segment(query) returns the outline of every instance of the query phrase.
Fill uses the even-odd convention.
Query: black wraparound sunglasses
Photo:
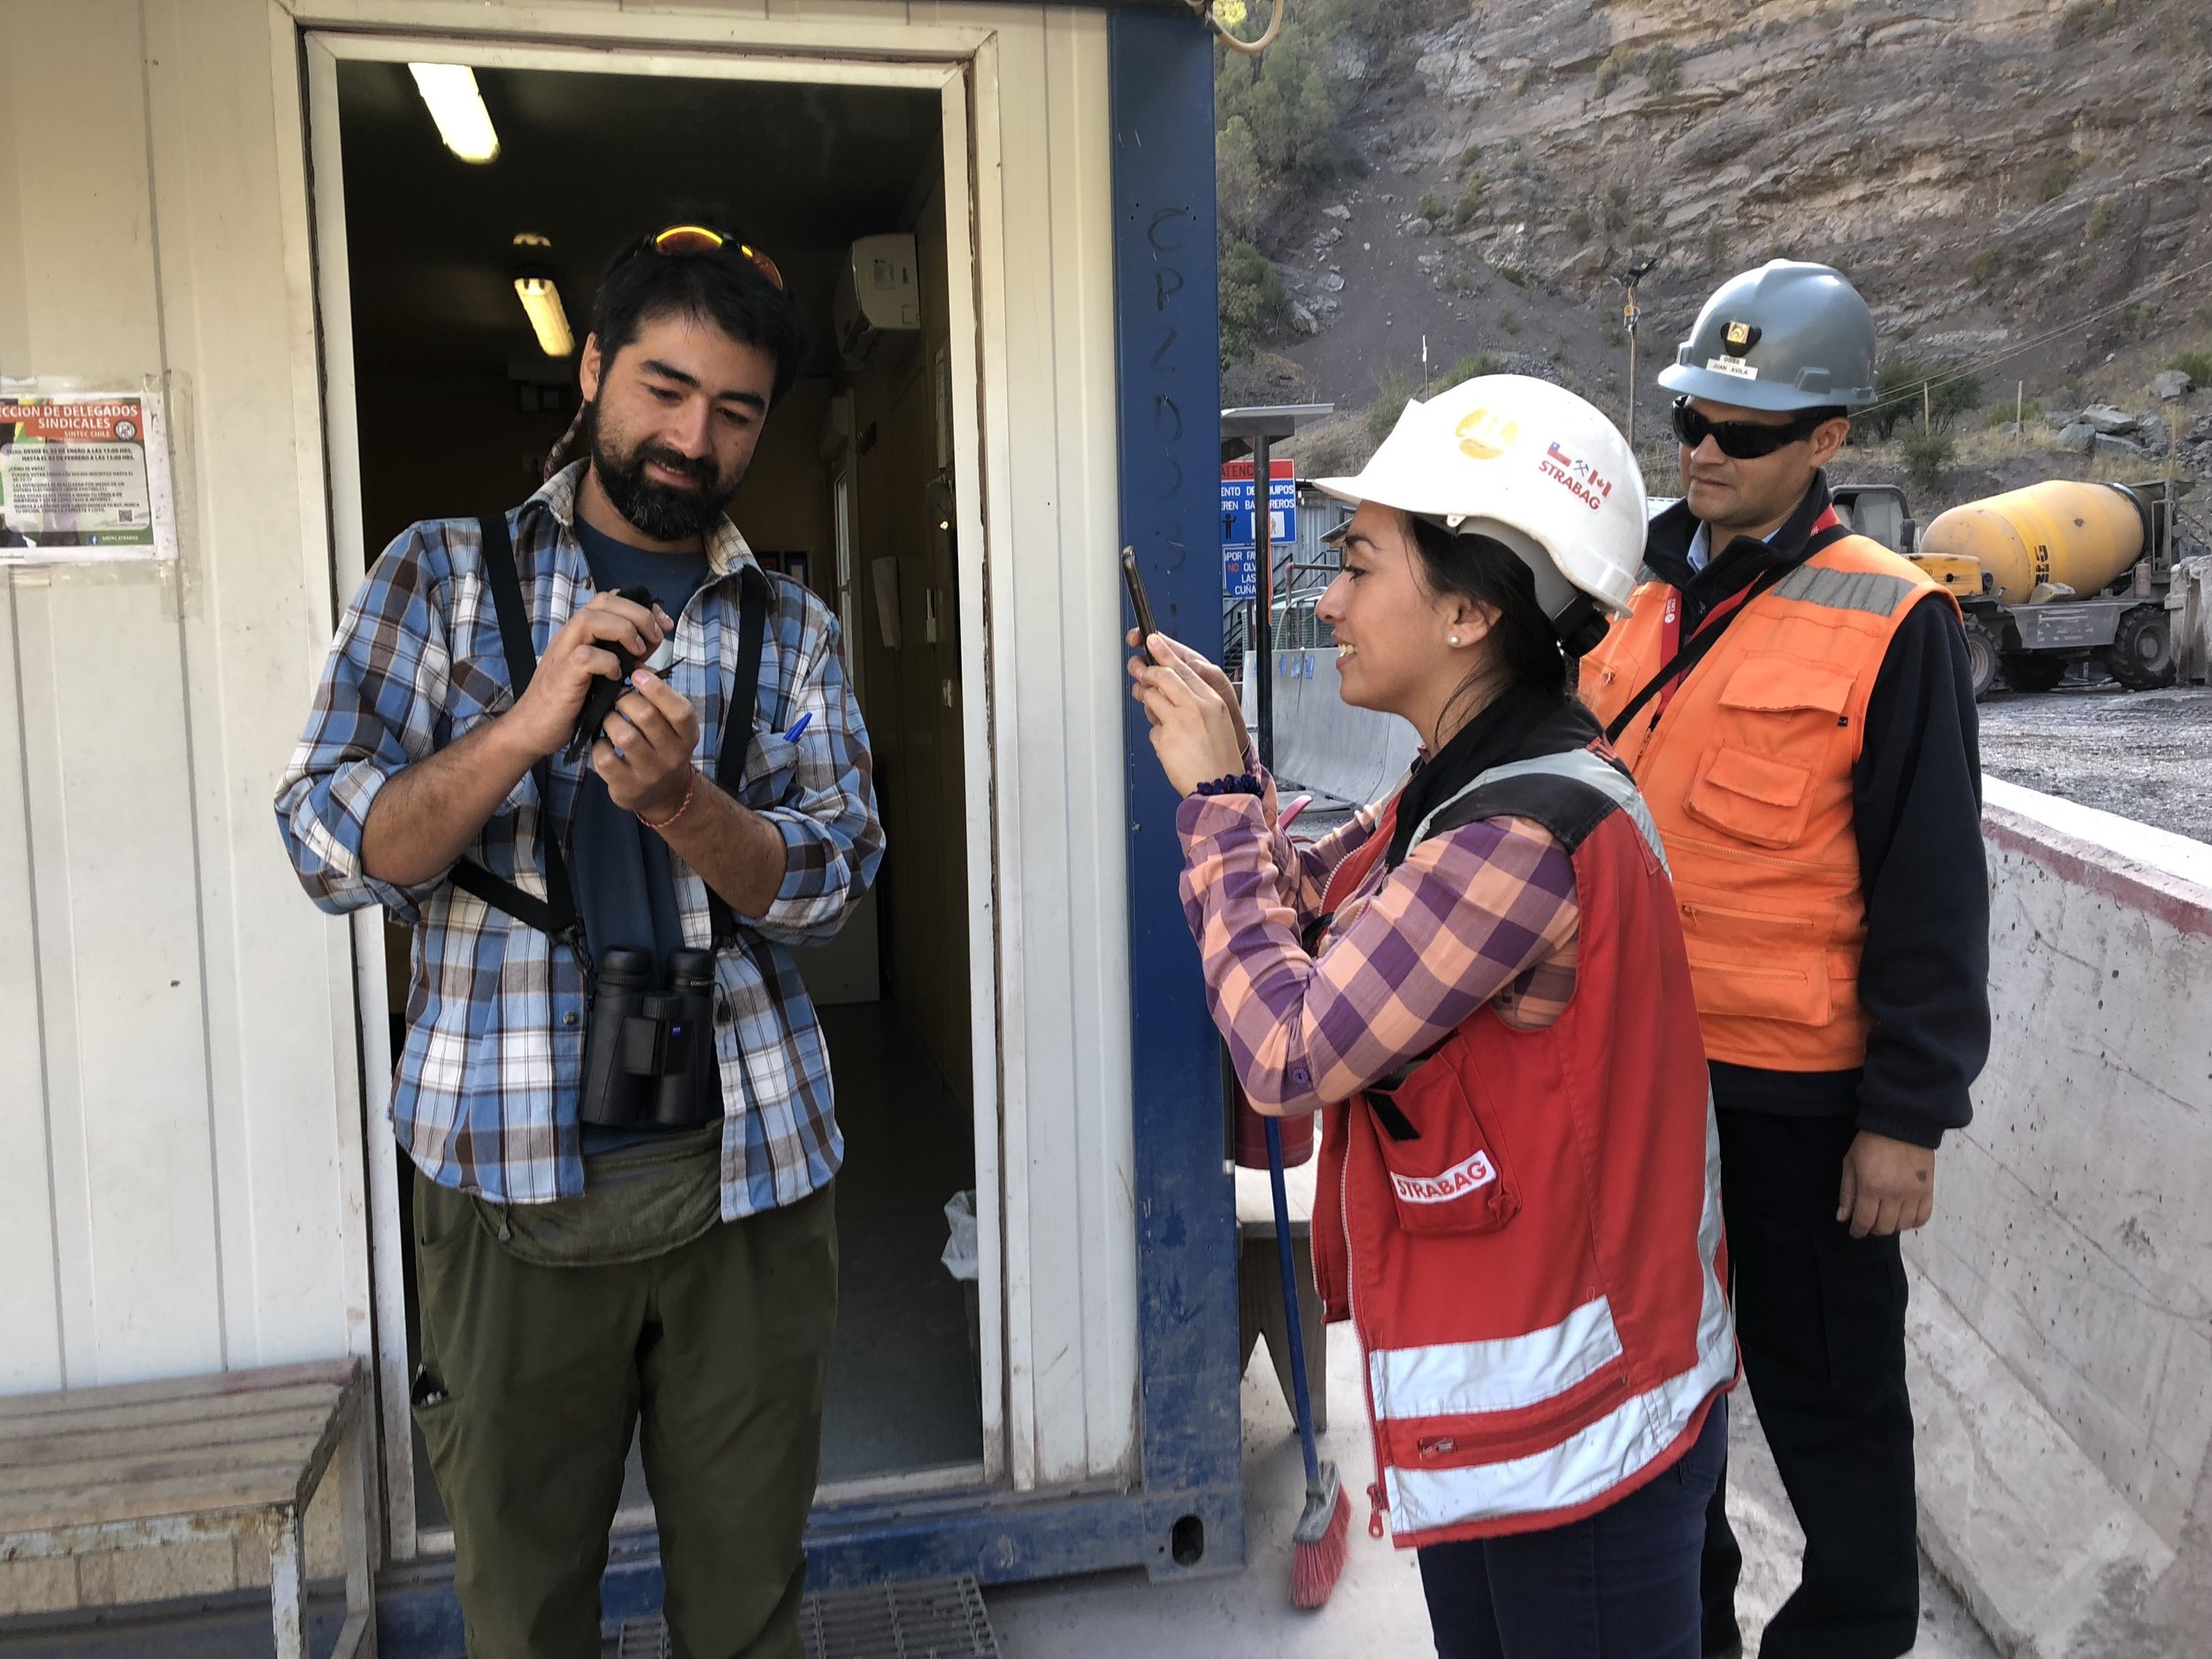
[[[1687,397],[1678,396],[1671,406],[1673,428],[1681,444],[1694,450],[1710,436],[1723,453],[1732,459],[1760,459],[1809,437],[1835,415],[1818,410],[1778,425],[1751,421],[1713,421],[1690,406]]]

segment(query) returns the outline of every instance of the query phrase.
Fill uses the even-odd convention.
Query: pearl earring
[[[1449,644],[1455,647],[1458,646],[1461,642],[1458,635],[1454,634],[1450,636],[1448,641]]]

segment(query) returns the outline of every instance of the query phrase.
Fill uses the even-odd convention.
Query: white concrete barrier
[[[1408,768],[1418,746],[1413,728],[1401,718],[1345,704],[1340,696],[1334,648],[1274,652],[1274,771],[1284,785],[1362,804],[1380,798]],[[1245,694],[1248,720],[1256,718],[1254,689],[1248,685]]]
[[[2212,1651],[2212,847],[1991,780],[1984,822],[1993,901],[1993,1056],[1975,1091],[1974,1123],[1945,1142],[1934,1222],[1908,1242],[1916,1296],[1909,1329],[1924,1545],[2004,1652],[2047,1659],[2104,1654],[2196,1658]]]

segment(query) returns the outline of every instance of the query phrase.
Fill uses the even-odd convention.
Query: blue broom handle
[[[1302,1337],[1302,1321],[1286,1187],[1285,1163],[1279,1120],[1276,1116],[1263,1116],[1269,1164],[1278,1253],[1286,1312],[1295,1412],[1309,1487],[1317,1487],[1320,1477]]]

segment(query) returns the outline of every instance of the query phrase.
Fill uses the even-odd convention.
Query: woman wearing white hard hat
[[[1595,408],[1561,388],[1523,377],[1484,377],[1411,405],[1363,472],[1319,487],[1359,506],[1318,616],[1336,631],[1341,695],[1415,725],[1424,757],[1395,795],[1317,843],[1294,845],[1275,826],[1275,798],[1218,669],[1162,635],[1130,667],[1159,761],[1179,792],[1185,909],[1202,953],[1211,1008],[1248,1094],[1263,1113],[1325,1113],[1312,1248],[1330,1317],[1352,1319],[1365,1354],[1377,1465],[1370,1532],[1417,1549],[1441,1659],[1697,1659],[1702,1514],[1724,1455],[1725,1394],[1736,1376],[1704,1063],[1676,908],[1649,815],[1569,687],[1568,663],[1627,602],[1644,537],[1644,493],[1628,445]]]

